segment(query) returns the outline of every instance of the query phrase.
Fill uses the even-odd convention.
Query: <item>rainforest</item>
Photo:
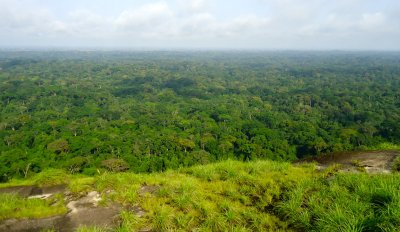
[[[29,220],[37,231],[209,231],[397,231],[400,227],[400,155],[400,52],[312,51],[42,51],[2,50],[0,54],[0,183],[0,231],[21,231],[9,220]],[[83,198],[97,209],[96,193],[103,208],[114,209],[117,220],[106,225],[78,222],[63,230],[57,223],[32,223],[32,220],[76,213],[70,203]],[[39,189],[44,194],[50,185],[61,188],[43,199],[29,198],[35,194],[28,187]],[[326,156],[337,154],[347,162],[322,163]],[[380,170],[370,173],[371,168],[378,164],[378,158],[384,161]],[[30,192],[21,195],[21,190]]]

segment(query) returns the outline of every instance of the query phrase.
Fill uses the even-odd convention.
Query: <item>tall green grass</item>
[[[129,173],[105,174],[97,178],[96,184],[99,191],[113,190],[112,198],[124,205],[138,205],[148,213],[142,218],[136,218],[133,212],[122,214],[123,222],[120,231],[129,231],[129,229],[152,228],[156,231],[283,231],[290,230],[286,224],[273,214],[274,203],[279,200],[286,189],[293,187],[300,181],[311,177],[314,172],[314,166],[295,167],[289,164],[269,161],[260,161],[248,163],[233,161],[227,161],[219,163],[188,168],[177,171],[168,171],[164,173],[146,175]],[[152,193],[142,193],[144,186],[158,186],[157,191]]]
[[[47,169],[33,177],[34,183],[39,186],[48,186],[65,184],[69,182],[69,180],[70,176],[63,170],[59,169]]]
[[[370,175],[363,173],[340,173],[340,166],[336,165],[322,171],[317,171],[314,164],[292,165],[287,163],[268,161],[240,162],[236,160],[198,166],[160,173],[146,174],[124,173],[105,173],[96,177],[75,177],[53,170],[35,177],[30,181],[39,184],[59,184],[58,178],[65,177],[71,192],[77,195],[82,195],[90,191],[96,190],[102,194],[104,199],[111,200],[120,203],[123,207],[120,214],[121,222],[115,230],[119,232],[138,231],[143,229],[157,231],[364,231],[400,231],[400,174]],[[0,198],[0,219],[11,218],[36,218],[65,213],[65,208],[61,200],[52,200],[25,199],[12,195],[2,194]],[[82,227],[79,231],[103,231],[99,227]],[[45,176],[55,172],[57,178]],[[145,215],[139,215],[137,211],[144,211]]]
[[[21,219],[24,218],[41,218],[53,216],[66,213],[68,211],[64,205],[64,201],[61,195],[56,195],[49,199],[44,200],[42,199],[31,199],[23,198],[17,195],[11,194],[0,194],[0,221],[4,219],[13,218]]]
[[[398,144],[396,144],[388,142],[384,142],[382,143],[381,143],[377,145],[373,146],[365,147],[365,150],[400,150],[400,145]]]
[[[284,199],[278,206],[280,215],[284,217],[293,227],[304,230],[321,231],[399,231],[400,227],[400,175],[378,175],[356,174],[338,174],[329,178],[318,177],[304,181],[292,190],[287,192]]]
[[[65,184],[69,183],[71,179],[76,179],[80,177],[75,177],[71,178],[72,176],[67,174],[64,170],[58,169],[47,169],[37,174],[30,178],[26,179],[12,179],[9,181],[5,183],[0,183],[0,188],[3,188],[17,186],[29,186],[34,185],[41,186],[49,186]]]

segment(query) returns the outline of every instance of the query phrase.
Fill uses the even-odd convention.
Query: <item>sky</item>
[[[282,49],[307,50],[400,50],[400,0],[394,0],[141,0],[58,0],[0,0],[0,47],[61,47],[72,48],[89,47],[93,48],[172,49],[261,49],[278,50]]]

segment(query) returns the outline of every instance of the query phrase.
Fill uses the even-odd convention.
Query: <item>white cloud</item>
[[[369,13],[363,14],[361,19],[359,23],[360,27],[361,28],[365,30],[373,30],[378,29],[385,26],[386,22],[386,17],[383,13],[379,12],[375,13]]]
[[[173,17],[173,12],[165,2],[156,2],[158,3],[153,3],[142,6],[136,9],[124,10],[118,17],[115,22],[119,26],[123,28],[149,27],[159,26],[157,25],[164,23],[169,20]]]
[[[26,6],[20,2],[13,2],[5,0],[1,0],[0,3],[0,35],[7,38],[7,34],[9,34],[21,37],[25,36],[42,37],[59,35],[61,33],[66,33],[67,27],[64,22],[57,20],[53,15],[51,11],[45,8],[41,8],[32,6],[32,8],[26,8]]]
[[[73,0],[69,9],[64,11],[57,10],[40,0],[24,0],[18,1],[0,0],[0,46],[24,44],[39,45],[53,44],[77,46],[104,45],[113,45],[128,46],[133,43],[166,47],[170,46],[223,47],[233,46],[259,48],[367,48],[372,45],[376,48],[400,48],[397,39],[400,33],[400,4],[393,0],[385,0],[386,5],[372,0],[339,0],[335,1],[319,0],[300,1],[296,0],[222,0],[218,3],[210,0],[173,0],[149,1],[144,4],[139,1],[103,2],[103,4],[121,4],[120,9],[109,14],[102,13],[94,8],[89,9],[78,4]],[[380,44],[375,42],[378,35],[385,39]],[[231,8],[225,9],[228,4],[232,4]],[[252,4],[257,7],[248,8]]]
[[[205,36],[210,36],[214,31],[218,30],[218,22],[216,18],[212,15],[208,13],[199,13],[201,14],[196,14],[183,20],[177,20],[177,35],[185,36],[186,37],[198,36],[199,34]]]
[[[178,0],[178,4],[183,12],[186,13],[191,14],[195,14],[207,12],[210,10],[211,6],[210,2],[207,0]]]
[[[271,21],[269,18],[256,16],[254,15],[244,15],[233,19],[233,20],[226,25],[221,28],[222,33],[231,36],[239,36],[248,35],[250,36],[256,34],[263,34],[268,31]]]

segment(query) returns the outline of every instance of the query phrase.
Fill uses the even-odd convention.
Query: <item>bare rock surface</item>
[[[35,186],[19,186],[3,188],[0,188],[0,193],[4,193],[17,194],[23,197],[37,198],[41,198],[42,195],[50,196],[57,193],[61,193],[65,191],[66,187],[66,185],[57,185],[53,186],[47,186],[43,187]]]
[[[0,222],[0,232],[29,232],[40,231],[48,229],[53,229],[60,232],[68,232],[75,231],[80,226],[86,225],[87,226],[97,226],[107,228],[112,228],[118,224],[120,208],[122,208],[116,204],[109,204],[105,207],[99,206],[101,199],[100,194],[94,191],[81,198],[68,202],[67,207],[69,211],[66,215],[57,216],[48,218],[38,219],[29,219],[21,220],[11,219]],[[23,188],[15,188],[11,190],[7,190],[7,193],[16,193],[26,195],[29,191],[29,187],[25,187]],[[45,190],[38,194],[26,197],[31,197],[42,198],[49,195],[49,190]],[[2,191],[6,193],[6,190]]]
[[[393,150],[386,151],[367,151],[347,152],[343,152],[327,154],[322,155],[305,159],[300,161],[300,163],[305,162],[317,162],[317,169],[322,170],[333,164],[338,164],[342,165],[341,170],[343,171],[354,172],[362,170],[368,173],[390,173],[392,169],[393,163],[396,157],[400,155],[399,151]]]

